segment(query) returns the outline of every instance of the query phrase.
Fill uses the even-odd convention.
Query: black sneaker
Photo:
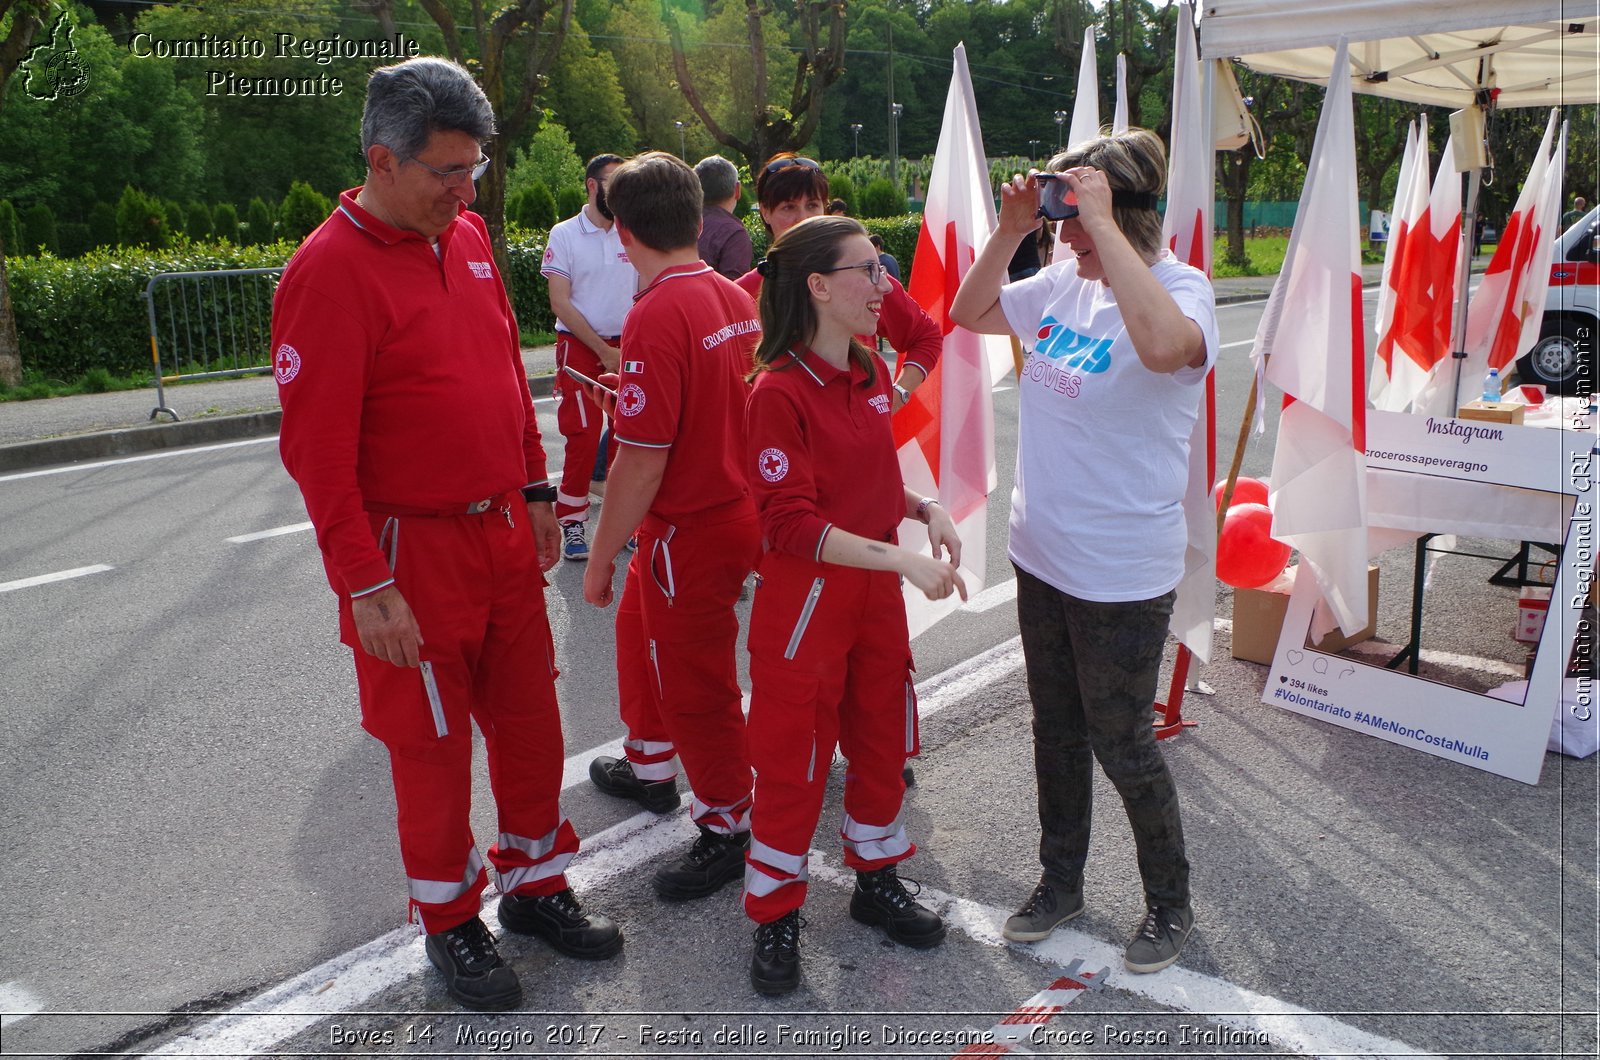
[[[1125,964],[1128,970],[1137,973],[1155,972],[1168,967],[1176,961],[1193,928],[1194,920],[1192,909],[1154,906],[1148,906],[1147,913],[1136,934],[1125,950]]]
[[[469,1009],[487,1011],[513,1009],[522,1001],[522,991],[515,973],[502,959],[496,949],[492,935],[480,919],[475,917],[455,927],[425,936],[425,950],[430,962],[442,972],[448,994]]]
[[[700,835],[689,850],[676,861],[657,870],[653,884],[659,897],[669,900],[687,900],[709,896],[725,885],[743,875],[749,832],[730,835],[715,832],[700,825]]]
[[[850,904],[850,917],[864,924],[882,926],[890,940],[915,948],[928,948],[938,945],[945,938],[946,928],[940,916],[915,901],[913,892],[908,892],[897,874],[896,866],[891,865],[873,872],[858,872],[856,885]]]
[[[917,784],[913,767],[909,763],[904,766],[902,773],[902,777],[904,784],[907,789],[914,788]]]
[[[801,976],[798,936],[803,923],[797,910],[792,910],[777,920],[759,925],[754,932],[755,948],[752,957],[750,975],[753,987],[762,995],[777,996],[791,992],[800,984]]]
[[[1017,912],[1006,920],[1001,934],[1008,940],[1023,942],[1039,941],[1048,937],[1057,926],[1082,914],[1085,904],[1081,888],[1072,890],[1054,885],[1045,878],[1041,878],[1032,893]]]
[[[503,895],[499,905],[499,921],[506,930],[520,935],[540,935],[558,952],[581,959],[607,959],[621,951],[624,940],[620,928],[606,916],[585,914],[570,888],[569,888],[548,896]]]
[[[681,797],[677,790],[676,777],[658,781],[642,781],[637,778],[628,760],[605,756],[599,756],[591,762],[589,773],[592,782],[603,792],[617,797],[634,799],[650,811],[660,814],[670,813],[681,805]]]

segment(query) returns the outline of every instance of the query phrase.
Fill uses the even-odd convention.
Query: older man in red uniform
[[[480,146],[494,131],[493,110],[466,70],[444,60],[424,58],[377,70],[371,77],[361,131],[368,169],[364,186],[342,193],[337,209],[302,245],[285,270],[273,307],[274,364],[284,412],[280,444],[284,465],[300,485],[339,607],[341,639],[353,649],[364,727],[389,749],[412,917],[426,934],[426,952],[454,998],[473,1009],[512,1008],[521,1001],[521,988],[478,915],[488,876],[469,825],[473,720],[484,734],[498,815],[498,839],[486,853],[501,893],[499,920],[510,931],[544,936],[558,951],[584,958],[610,957],[622,948],[622,933],[607,918],[583,914],[563,875],[579,841],[559,806],[563,755],[551,632],[544,606],[542,573],[557,561],[557,532],[542,446],[521,363],[517,329],[481,218],[466,210],[485,165]]]

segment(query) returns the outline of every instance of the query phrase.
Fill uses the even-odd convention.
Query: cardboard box
[[[1489,402],[1480,399],[1459,407],[1456,418],[1514,424],[1523,424],[1526,406],[1520,403],[1504,402]]]
[[[1290,566],[1273,582],[1257,589],[1236,589],[1234,593],[1232,644],[1232,658],[1272,665],[1297,567]],[[1372,637],[1376,630],[1379,576],[1376,565],[1368,565],[1369,612],[1367,625],[1354,636],[1346,636],[1336,629],[1314,645],[1316,650],[1333,653]]]

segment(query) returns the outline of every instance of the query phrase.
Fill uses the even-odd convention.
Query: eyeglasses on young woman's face
[[[883,280],[886,270],[882,262],[872,262],[837,266],[827,269],[817,270],[823,273],[832,273],[842,271],[858,269],[865,271],[870,283],[874,286],[879,285]]]

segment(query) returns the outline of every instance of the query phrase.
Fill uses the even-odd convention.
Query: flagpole
[[[1460,387],[1464,363],[1468,355],[1465,349],[1465,333],[1468,310],[1470,273],[1476,233],[1476,209],[1480,191],[1482,168],[1474,165],[1469,172],[1467,200],[1463,212],[1461,261],[1458,266],[1456,283],[1457,301],[1453,331],[1452,355],[1454,362],[1454,376],[1451,405],[1441,414],[1454,417],[1460,406]]]

